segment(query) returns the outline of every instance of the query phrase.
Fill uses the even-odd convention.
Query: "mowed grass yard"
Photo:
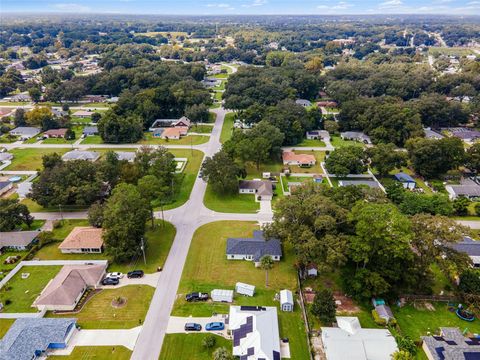
[[[143,259],[138,258],[131,262],[122,264],[112,262],[111,258],[103,253],[101,254],[67,254],[61,253],[58,247],[60,243],[70,232],[76,226],[88,226],[88,220],[64,220],[64,225],[60,228],[54,230],[54,238],[58,241],[45,245],[34,255],[41,260],[101,260],[105,259],[109,260],[109,271],[127,272],[136,269],[141,269],[148,273],[152,273],[156,271],[158,266],[162,267],[165,262],[176,233],[176,228],[170,223],[164,222],[162,227],[162,220],[156,220],[156,226],[152,229],[149,221],[147,225],[147,230],[145,237],[147,243],[146,254],[147,265],[143,264]]]
[[[158,138],[153,137],[152,133],[146,132],[143,140],[140,141],[136,144],[153,145],[197,145],[205,143],[209,141],[209,137],[202,135],[189,135],[182,137],[177,140],[173,140],[175,139],[170,140]]]
[[[71,354],[67,356],[49,356],[48,359],[51,360],[101,360],[105,359],[114,360],[129,360],[131,356],[132,352],[128,349],[122,346],[99,346],[91,347],[79,346],[75,346]]]
[[[235,115],[232,111],[231,113],[227,113],[225,116],[224,121],[221,132],[220,138],[220,142],[223,143],[230,139],[232,135],[233,131],[234,121]]]
[[[207,187],[203,202],[206,207],[210,209],[218,212],[231,213],[255,213],[259,211],[260,207],[259,203],[255,201],[254,195],[246,194],[241,194],[237,193],[229,195],[221,195],[214,192],[211,185],[207,185]]]
[[[224,347],[230,350],[231,348],[231,342],[223,337],[215,335],[216,345],[211,349],[206,349],[202,344],[203,339],[208,335],[206,334],[190,334],[186,335],[182,334],[166,334],[163,344],[161,354],[158,360],[189,360],[193,359],[198,360],[212,360],[212,355],[216,348],[220,347]]]
[[[15,319],[0,319],[0,338],[4,338],[3,337],[7,332],[11,326],[15,321]]]
[[[257,223],[249,222],[220,221],[204,225],[195,232],[189,251],[178,290],[178,297],[171,315],[178,316],[211,316],[213,312],[222,313],[228,313],[229,305],[221,303],[187,303],[184,299],[185,294],[192,291],[200,291],[209,292],[215,288],[226,289],[234,289],[236,282],[244,282],[256,286],[256,293],[254,297],[235,296],[234,305],[258,305],[279,307],[279,303],[274,300],[275,294],[285,288],[295,291],[297,287],[296,272],[293,266],[294,256],[292,250],[284,247],[282,261],[276,262],[269,272],[269,287],[265,283],[265,271],[255,267],[252,262],[237,260],[227,260],[225,253],[227,237],[249,237],[253,236],[253,230],[258,229]],[[308,348],[305,330],[299,305],[297,305],[294,312],[288,313],[278,311],[280,337],[289,337],[292,359],[309,359]]]
[[[31,305],[51,279],[58,273],[62,266],[27,266],[29,267],[24,267],[9,281],[5,287],[0,290],[0,296],[4,305],[3,311],[8,313],[17,312],[37,312],[36,308],[31,307]],[[25,279],[21,278],[22,273],[30,273],[29,277]],[[10,300],[11,304],[6,304],[7,300]]]
[[[146,285],[130,285],[115,289],[103,289],[89,300],[80,312],[75,314],[58,315],[51,312],[47,312],[47,317],[74,317],[78,319],[79,326],[86,329],[126,329],[138,326],[142,324],[147,312],[154,292],[154,288]],[[122,307],[118,308],[112,307],[112,301],[119,297],[126,299],[126,304]]]
[[[294,146],[299,147],[325,147],[326,145],[323,141],[319,140],[308,139],[304,139],[302,142]]]
[[[18,148],[10,151],[13,155],[13,159],[11,164],[3,170],[16,171],[24,171],[28,170],[33,171],[42,169],[42,156],[50,154],[57,153],[61,155],[72,149],[66,148],[51,149],[31,148]]]

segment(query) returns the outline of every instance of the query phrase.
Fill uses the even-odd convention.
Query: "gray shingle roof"
[[[76,323],[76,319],[72,318],[61,319],[49,318],[22,318],[16,320],[9,330],[0,342],[0,360],[31,360],[34,356],[36,351],[46,351],[50,343],[64,343],[66,337]]]
[[[0,232],[0,247],[25,246],[25,247],[29,245],[40,233],[39,231],[15,231],[11,232]]]
[[[430,353],[432,359],[437,360],[463,360],[478,359],[480,356],[480,342],[476,339],[471,339],[463,336],[462,332],[457,328],[441,328],[441,336],[424,336],[422,338]]]
[[[254,189],[256,190],[256,194],[262,196],[272,196],[273,194],[273,186],[271,182],[270,181],[254,180],[241,180],[239,183],[239,188],[242,189]]]
[[[457,243],[452,245],[452,248],[458,251],[458,252],[462,252],[465,253],[470,256],[480,256],[480,242],[474,240],[468,237],[464,237],[463,241]]]
[[[350,186],[348,185],[358,186],[362,185],[367,186],[371,188],[379,188],[379,186],[377,182],[372,180],[340,180],[339,182],[339,186]]]
[[[281,242],[277,239],[264,240],[263,231],[257,231],[259,230],[253,232],[253,238],[228,238],[226,252],[227,255],[252,255],[254,261],[259,261],[262,257],[267,255],[274,256],[282,256]]]
[[[98,127],[96,126],[85,126],[83,130],[83,134],[88,135],[93,135],[98,134]]]

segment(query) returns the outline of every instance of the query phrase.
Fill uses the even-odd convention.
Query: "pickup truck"
[[[209,294],[207,293],[196,292],[192,292],[192,293],[187,294],[185,298],[187,302],[204,301],[208,300],[209,298]]]

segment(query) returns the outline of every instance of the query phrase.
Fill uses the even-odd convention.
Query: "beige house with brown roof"
[[[315,165],[316,161],[316,159],[314,155],[308,154],[295,154],[294,152],[290,151],[284,151],[282,154],[282,158],[284,166],[285,165],[291,165],[305,167],[311,166]]]
[[[58,247],[62,253],[101,253],[103,249],[103,241],[102,237],[103,231],[101,228],[87,227],[75,227],[70,233]]]
[[[65,265],[53,279],[49,282],[40,295],[35,301],[32,306],[37,307],[39,311],[45,309],[51,311],[73,311],[85,292],[89,288],[97,288],[106,272],[107,262],[103,264],[85,265]]]

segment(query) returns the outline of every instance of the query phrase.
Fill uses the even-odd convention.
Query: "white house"
[[[328,131],[324,130],[312,130],[306,132],[306,139],[311,140],[325,140],[329,141],[330,139],[330,135]]]
[[[393,353],[398,350],[394,336],[386,329],[366,329],[362,328],[357,317],[336,317],[338,327],[322,327],[322,342],[324,347],[324,351],[327,360],[383,360],[390,359]]]
[[[273,197],[273,186],[271,182],[267,180],[240,180],[239,183],[239,194],[254,194],[257,201],[271,201]]]
[[[277,310],[276,307],[246,306],[231,306],[229,314],[229,328],[232,334],[233,342],[233,355],[243,360],[256,360],[260,359],[269,360],[280,360],[280,340],[278,326]]]
[[[240,282],[237,282],[236,284],[235,291],[239,294],[252,297],[255,293],[255,286]]]
[[[293,293],[289,290],[285,289],[280,291],[280,307],[282,311],[287,312],[292,312],[294,307]]]
[[[219,289],[215,289],[211,291],[211,297],[212,301],[217,302],[223,302],[232,303],[233,301],[234,290]]]

